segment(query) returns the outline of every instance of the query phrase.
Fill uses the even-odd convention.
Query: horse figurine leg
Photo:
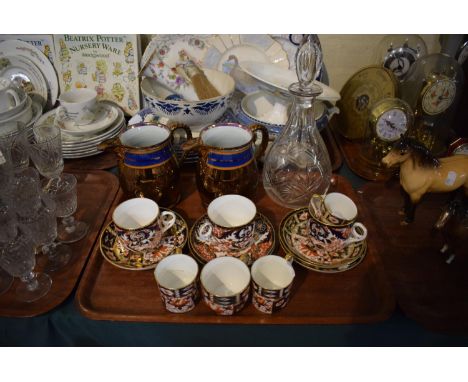
[[[403,189],[402,194],[403,192],[404,202],[404,206],[402,212],[399,214],[404,216],[403,222],[402,220],[401,225],[408,225],[408,224],[413,222],[414,220],[416,205],[419,201],[421,197],[415,197],[414,194],[409,194],[405,191]]]

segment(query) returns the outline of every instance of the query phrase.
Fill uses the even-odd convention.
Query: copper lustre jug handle
[[[188,153],[189,151],[198,150],[196,151],[200,150],[203,145],[202,144],[200,137],[192,139],[191,139],[181,145],[182,150],[186,153]]]
[[[121,146],[120,137],[118,136],[113,138],[106,140],[102,142],[97,146],[98,150],[104,151],[108,151],[112,150],[117,153],[120,153],[122,145]]]
[[[258,160],[263,156],[268,145],[269,141],[269,135],[268,131],[265,126],[257,124],[253,125],[251,125],[250,128],[255,136],[257,135],[257,131],[261,136],[261,141],[255,151],[255,159]]]
[[[178,160],[179,165],[183,163],[188,152],[184,148],[185,143],[187,143],[191,141],[192,141],[192,133],[189,126],[184,124],[175,124],[168,126],[171,132],[171,137],[172,143],[174,139],[173,135],[174,133],[177,129],[181,129],[185,131],[186,135],[187,142],[184,142],[181,146],[182,150],[180,156],[181,157],[177,157],[177,162]]]

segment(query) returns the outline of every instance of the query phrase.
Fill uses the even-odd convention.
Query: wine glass
[[[14,121],[12,122],[8,122],[0,123],[0,164],[2,168],[1,172],[4,172],[8,170],[13,172],[27,168],[29,164],[28,145],[28,129],[25,124],[19,121]]]
[[[15,225],[15,236],[10,242],[0,242],[0,266],[12,276],[20,278],[21,284],[17,286],[16,291],[17,298],[21,301],[28,302],[35,301],[47,294],[50,289],[52,282],[51,278],[45,273],[35,273],[33,270],[36,264],[35,259],[35,255],[31,233],[19,225]]]
[[[13,197],[13,203],[20,224],[32,233],[32,240],[36,248],[48,256],[48,262],[45,268],[49,271],[53,271],[61,269],[70,261],[72,252],[69,246],[63,244],[55,243],[57,236],[57,223],[55,214],[56,210],[55,202],[46,194],[41,191],[38,171],[32,167],[16,175],[15,180],[15,193]]]
[[[29,154],[35,166],[41,175],[50,179],[58,178],[62,172],[64,167],[64,163],[62,154],[61,135],[60,128],[52,124],[44,124],[33,127],[33,135],[29,140]]]
[[[64,172],[60,177],[51,181],[44,179],[42,183],[43,189],[54,201],[56,204],[56,216],[62,218],[57,228],[58,232],[57,239],[63,243],[71,243],[81,240],[87,234],[89,225],[81,221],[75,221],[73,215],[76,211],[77,207],[77,180],[75,176]]]
[[[21,216],[27,216],[38,211],[41,205],[41,196],[39,175],[36,169],[32,167],[28,167],[28,168],[16,174],[11,181],[12,183],[10,199],[11,206],[14,206],[16,213]]]

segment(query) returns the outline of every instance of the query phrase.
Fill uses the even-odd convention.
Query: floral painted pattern
[[[279,290],[271,290],[261,289],[253,280],[252,284],[253,286],[252,303],[255,308],[264,313],[271,314],[285,307],[289,301],[292,287],[292,283],[288,286]]]
[[[240,311],[244,307],[248,300],[250,288],[248,287],[241,293],[238,302],[234,303],[234,302],[231,303],[227,302],[228,300],[232,300],[235,298],[218,298],[212,295],[202,287],[202,294],[205,304],[217,314],[220,315],[232,315]],[[224,299],[226,302],[228,303],[224,303]]]
[[[171,290],[158,285],[160,293],[161,299],[165,307],[169,312],[176,313],[184,313],[189,311],[194,308],[199,297],[199,294],[196,282],[190,283],[190,285],[179,290]]]
[[[277,299],[273,299],[267,298],[261,295],[254,291],[253,293],[252,302],[255,308],[264,313],[268,314],[272,314],[272,313],[281,309],[286,306],[289,300],[290,294],[285,295],[281,298]]]
[[[247,260],[248,266],[257,259],[263,256],[270,254],[274,251],[276,243],[274,227],[266,217],[259,213],[254,220],[255,228],[253,244],[249,247],[232,252],[231,240],[227,240],[225,244],[214,236],[208,240],[203,238],[203,234],[201,231],[210,220],[206,214],[198,220],[192,227],[189,240],[192,251],[201,262],[207,262],[218,257],[231,256]]]

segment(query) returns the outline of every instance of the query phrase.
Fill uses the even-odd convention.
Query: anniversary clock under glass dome
[[[464,75],[460,66],[455,59],[446,54],[436,53],[421,58],[416,61],[400,85],[400,97],[410,105],[415,115],[415,123],[410,135],[420,141],[436,155],[442,155],[447,149],[449,143],[450,131],[454,116],[462,92],[464,81]]]
[[[396,141],[406,134],[413,124],[413,113],[410,106],[406,102],[396,98],[385,98],[375,103],[369,111],[368,124],[366,133],[361,152],[362,157],[365,162],[367,167],[373,171],[375,179],[384,178],[390,176],[393,171],[386,168],[382,163],[382,159],[391,149],[395,141]]]
[[[417,59],[427,54],[427,48],[423,39],[418,35],[386,35],[380,42],[377,51],[377,55],[376,62],[382,65],[394,73],[398,80],[402,80],[409,70],[411,66],[415,63]]]

